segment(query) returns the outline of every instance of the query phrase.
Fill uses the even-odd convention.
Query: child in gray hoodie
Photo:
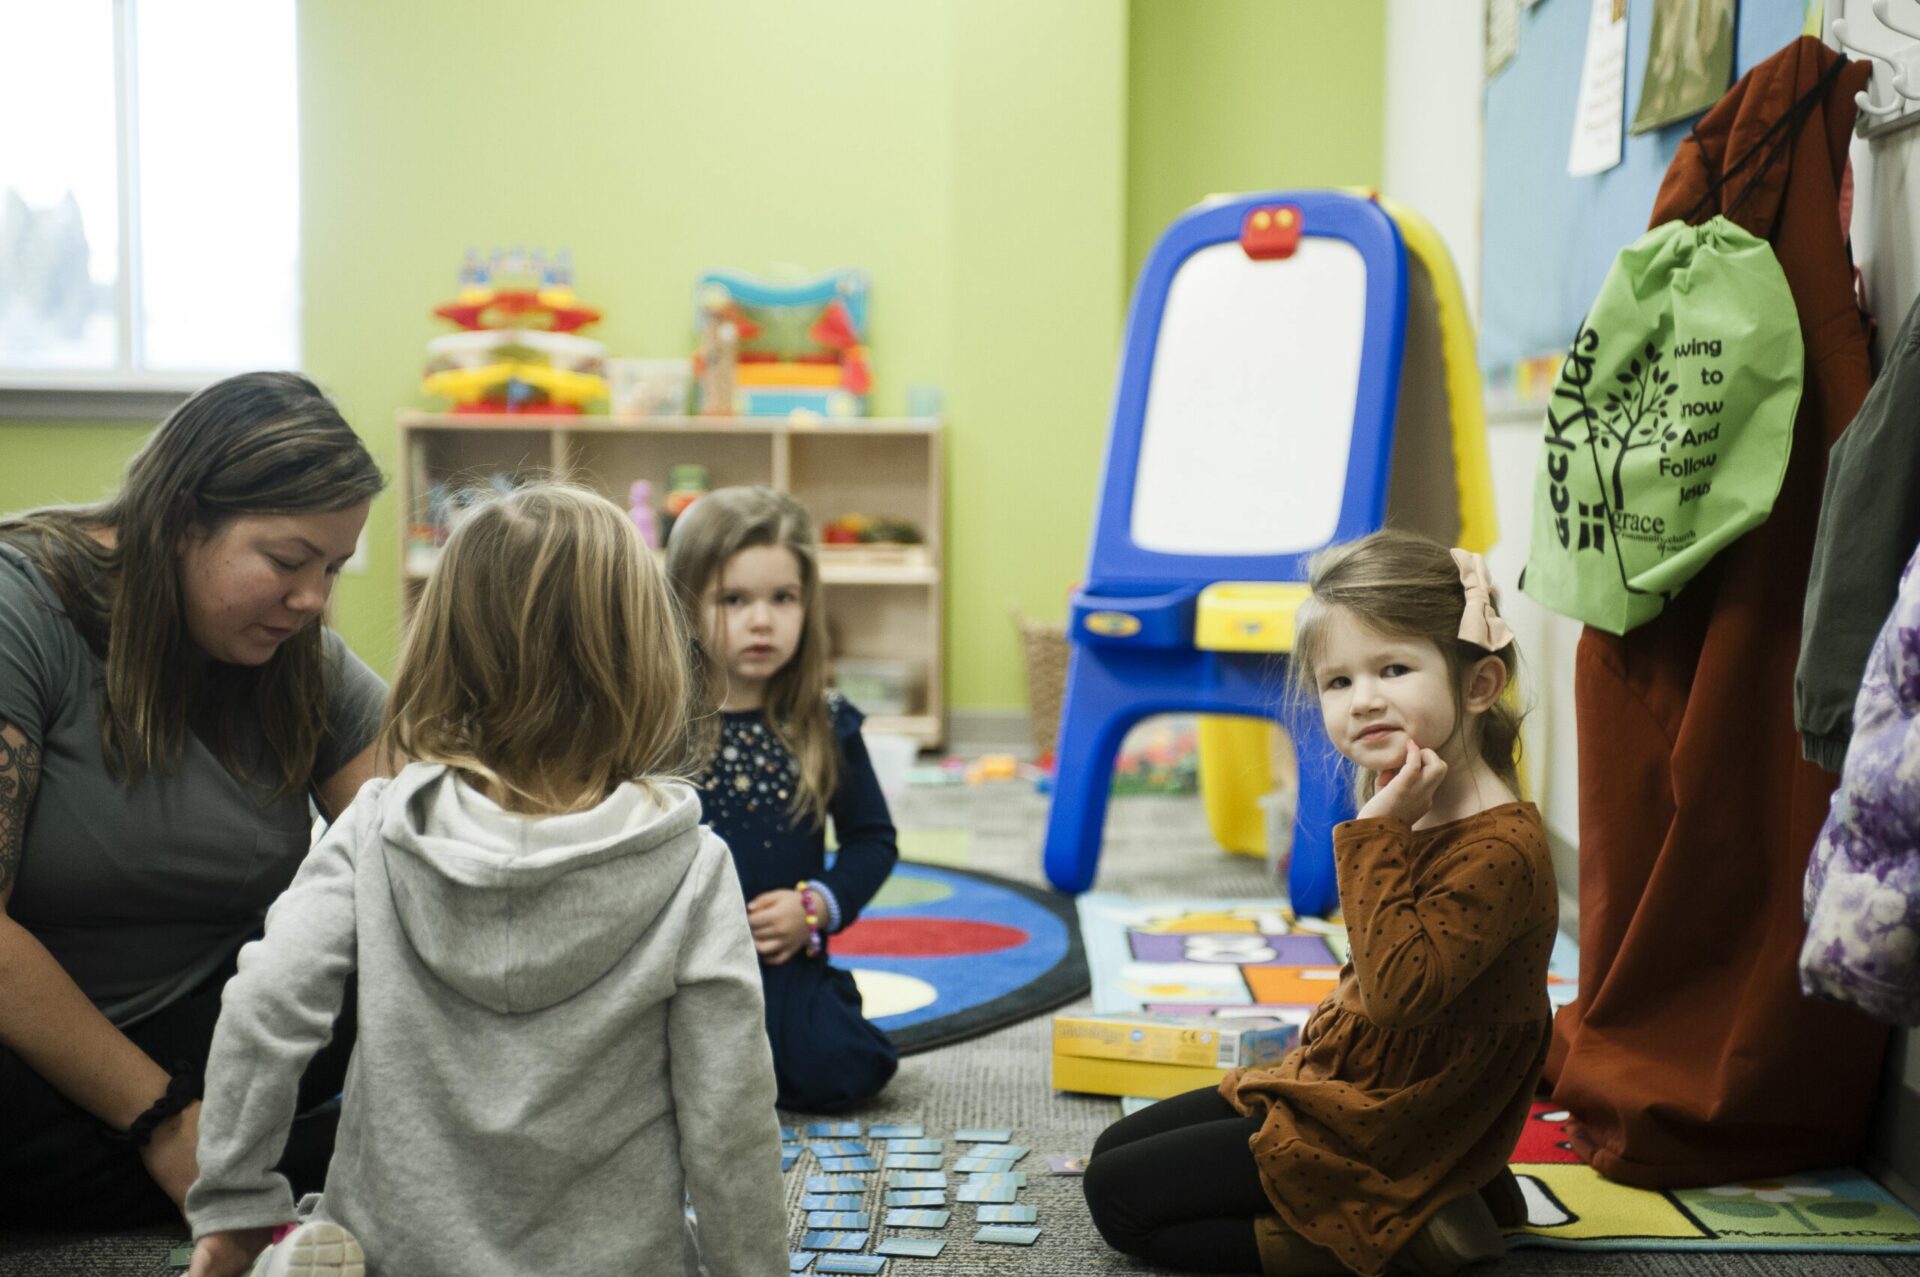
[[[196,1244],[191,1277],[274,1274],[383,1274],[621,1274],[707,1270],[715,1277],[757,1277],[786,1270],[775,1088],[756,957],[728,848],[700,825],[700,801],[687,783],[687,648],[658,569],[623,511],[581,488],[539,483],[475,509],[456,528],[411,620],[382,735],[400,774],[369,783],[311,853],[225,989],[200,1118],[199,1175],[186,1200]],[[358,974],[357,1032],[325,1191],[295,1207],[287,1180],[272,1171],[290,1126],[303,1065],[328,1039],[350,975]],[[698,1211],[698,1259],[682,1208],[688,1196]],[[275,1229],[298,1218],[301,1226],[269,1248]]]

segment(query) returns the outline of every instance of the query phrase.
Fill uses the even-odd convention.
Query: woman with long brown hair
[[[371,774],[384,686],[321,621],[336,573],[353,551],[382,478],[371,456],[331,402],[302,375],[255,372],[226,379],[192,396],[159,427],[131,462],[121,492],[99,505],[42,509],[0,519],[0,1183],[0,1222],[102,1227],[168,1217],[196,1176],[198,1079],[233,959],[306,854],[314,806],[330,821]],[[325,1114],[299,1122],[285,1169],[305,1188],[332,1146]],[[351,1009],[301,1092],[307,1109],[337,1094],[351,1035]]]

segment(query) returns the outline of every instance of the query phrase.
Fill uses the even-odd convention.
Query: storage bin
[[[844,658],[834,662],[835,685],[864,714],[898,716],[910,713],[918,677],[918,668],[915,663],[903,660],[870,658]]]

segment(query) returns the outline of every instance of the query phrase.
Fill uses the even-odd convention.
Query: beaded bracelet
[[[181,1112],[199,1099],[200,1079],[197,1071],[189,1064],[182,1063],[173,1073],[162,1097],[136,1118],[125,1132],[108,1128],[102,1131],[103,1137],[111,1142],[143,1147],[150,1143],[153,1133],[161,1123]]]
[[[808,957],[819,957],[823,950],[823,941],[820,926],[820,911],[818,894],[808,882],[802,881],[796,885],[809,931],[806,952]]]

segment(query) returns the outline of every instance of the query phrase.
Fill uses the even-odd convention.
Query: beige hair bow
[[[1458,634],[1459,638],[1489,651],[1501,651],[1514,641],[1514,634],[1495,609],[1489,575],[1482,555],[1453,547],[1450,553],[1459,571],[1461,583],[1465,591],[1465,606]]]

